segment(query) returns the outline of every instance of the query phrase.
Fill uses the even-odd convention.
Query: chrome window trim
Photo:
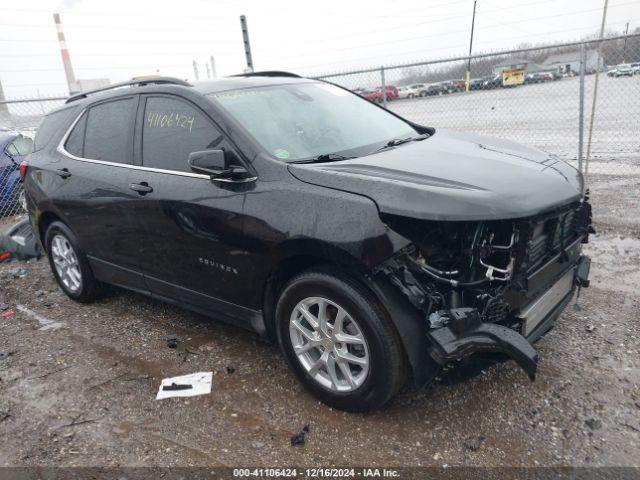
[[[247,178],[239,180],[225,179],[216,179],[208,175],[186,172],[182,172],[170,170],[126,164],[85,158],[76,156],[67,151],[64,146],[73,129],[89,107],[85,107],[77,116],[63,136],[57,147],[57,152],[71,159],[83,162],[129,169],[143,171],[195,178],[205,179],[209,181],[228,183],[245,183],[257,180],[257,176]]]

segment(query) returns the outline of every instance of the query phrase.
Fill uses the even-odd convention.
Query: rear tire
[[[338,409],[353,412],[361,412],[381,407],[391,400],[402,386],[406,378],[405,357],[401,341],[386,311],[371,292],[354,280],[343,274],[333,271],[315,270],[303,273],[292,279],[281,293],[276,309],[277,335],[280,346],[290,366],[304,386],[324,403]]]
[[[95,279],[86,257],[80,247],[76,235],[63,223],[55,220],[47,229],[45,236],[45,245],[51,269],[59,285],[68,297],[78,302],[88,303],[98,298],[103,294],[104,286]]]

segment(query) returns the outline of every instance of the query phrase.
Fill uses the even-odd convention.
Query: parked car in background
[[[634,74],[640,74],[640,63],[632,63],[630,65]]]
[[[417,92],[418,96],[420,96],[420,92],[421,92],[427,89],[428,85],[423,83],[416,83],[418,84],[413,84],[409,85],[409,89],[410,88]]]
[[[553,74],[549,72],[536,72],[530,73],[525,75],[524,83],[527,84],[537,83],[541,83],[554,80]]]
[[[462,92],[466,90],[466,82],[463,80],[451,80],[449,83],[454,87],[454,91],[458,92]]]
[[[24,201],[20,180],[20,165],[23,159],[33,151],[33,143],[32,139],[19,133],[6,133],[0,135],[0,215],[14,214],[23,209]]]
[[[388,101],[394,100],[398,98],[398,90],[395,86],[391,86],[389,85],[387,86],[386,87],[386,97]],[[380,92],[382,98],[382,87],[378,87],[377,86],[376,91]]]
[[[452,81],[443,81],[445,82],[440,82],[439,84],[442,88],[444,93],[449,94],[454,93],[458,91],[456,84]]]
[[[378,103],[382,103],[383,99],[382,92],[378,90],[357,89],[353,92],[370,101]]]
[[[551,72],[539,72],[538,74],[538,78],[539,78],[541,82],[553,81],[554,79],[553,73]]]
[[[445,86],[441,83],[435,83],[430,85],[429,85],[421,92],[420,96],[430,96],[441,95],[449,93]]]
[[[410,86],[400,86],[402,87],[398,87],[398,98],[401,99],[407,99],[414,98],[419,96],[419,91],[415,90]]]
[[[634,70],[630,64],[619,64],[605,74],[610,77],[615,77],[628,76],[630,77],[634,75]]]
[[[484,89],[492,89],[502,87],[503,85],[502,75],[501,74],[497,74],[492,76],[486,77],[485,78],[483,86]]]
[[[478,90],[483,89],[484,85],[485,79],[481,78],[471,78],[469,86],[470,90]]]

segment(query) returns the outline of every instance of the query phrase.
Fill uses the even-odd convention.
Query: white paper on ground
[[[163,379],[160,386],[156,399],[156,400],[174,397],[188,397],[206,394],[211,392],[213,372],[198,372],[191,374]],[[180,385],[191,385],[192,389],[178,390],[171,390],[167,391],[163,390],[163,386],[169,386],[173,383]]]

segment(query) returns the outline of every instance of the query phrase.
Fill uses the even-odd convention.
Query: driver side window
[[[199,151],[217,149],[230,150],[228,143],[222,134],[205,115],[196,108],[184,101],[168,97],[148,97],[145,104],[144,123],[142,130],[142,166],[181,172],[191,172],[188,162],[189,153]]]

